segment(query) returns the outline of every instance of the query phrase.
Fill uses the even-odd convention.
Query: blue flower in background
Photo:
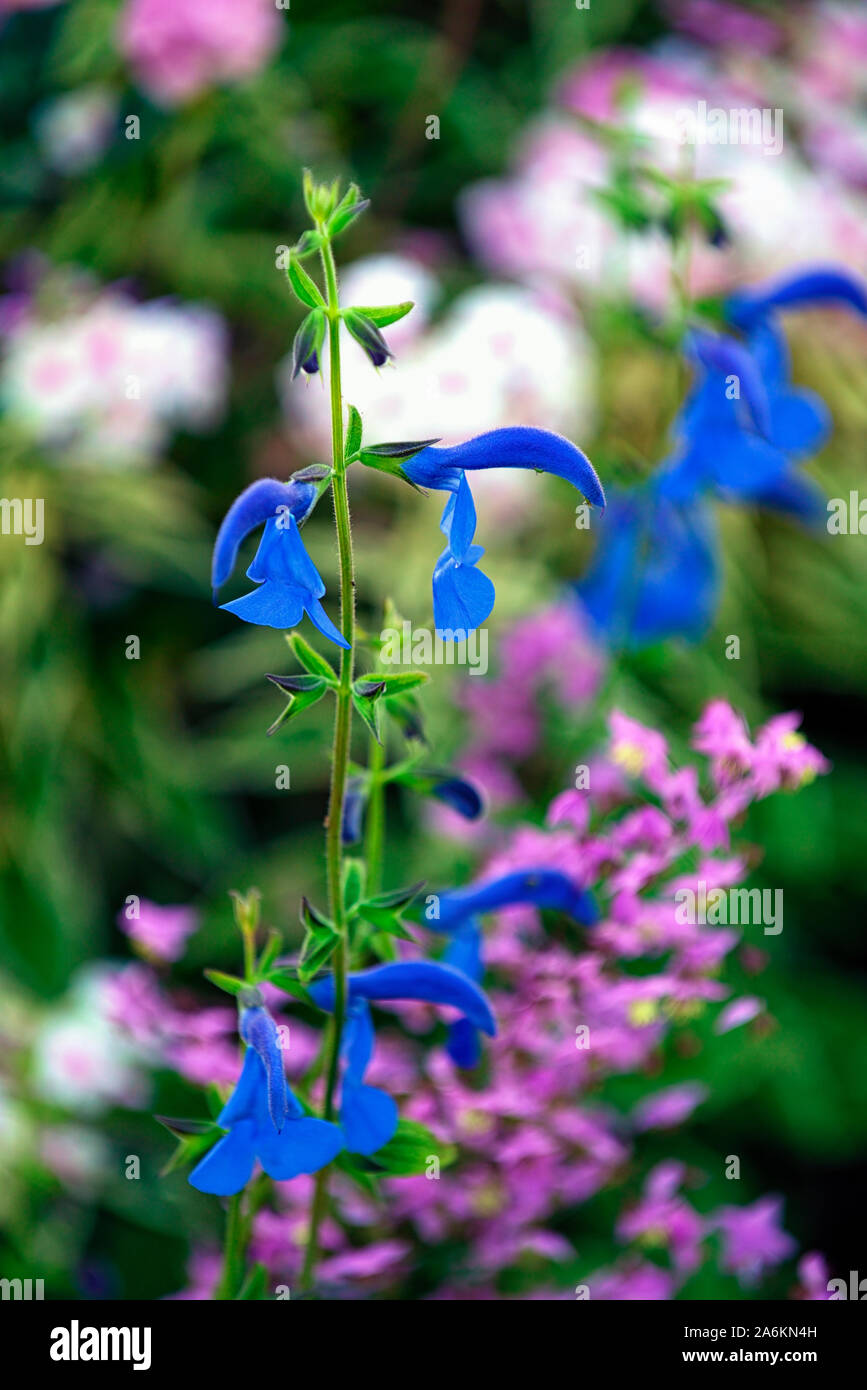
[[[614,648],[642,647],[677,635],[697,641],[709,627],[719,600],[720,576],[716,530],[711,509],[699,499],[681,503],[669,500],[653,483],[613,497],[602,523],[599,542],[591,564],[576,590],[589,619],[603,640]]]
[[[454,447],[426,447],[402,463],[403,474],[413,485],[452,492],[439,523],[448,543],[436,564],[433,579],[433,601],[436,630],[467,634],[484,622],[492,610],[495,594],[493,583],[475,567],[484,550],[472,544],[476,526],[476,513],[466,473],[494,468],[520,468],[549,473],[571,482],[593,506],[605,507],[605,497],[599,478],[586,456],[571,442],[553,432],[527,427],[509,427],[490,431]]]
[[[325,592],[324,583],[304,547],[294,515],[290,514],[267,520],[257,554],[247,571],[247,577],[257,582],[257,588],[245,595],[221,606],[249,623],[283,629],[295,627],[306,613],[317,629],[327,638],[344,649],[349,645],[327,614],[320,601]]]
[[[481,983],[484,973],[482,949],[483,939],[478,917],[482,913],[517,904],[526,904],[563,911],[585,925],[593,925],[598,919],[598,910],[592,895],[559,871],[542,868],[537,870],[518,871],[481,884],[439,895],[437,916],[424,921],[429,929],[449,934],[450,939],[441,962],[460,972],[477,985]],[[481,1052],[477,1028],[471,1018],[465,1017],[449,1026],[447,1053],[458,1067],[471,1068],[478,1063]]]
[[[357,998],[350,1003],[341,1038],[341,1055],[345,1064],[341,1092],[340,1119],[346,1147],[351,1152],[369,1156],[381,1148],[393,1137],[398,1125],[398,1107],[393,1098],[385,1092],[364,1083],[364,1075],[372,1057],[374,1046],[374,1031],[369,1007],[365,999]]]
[[[731,337],[701,332],[689,335],[687,353],[697,368],[697,380],[675,425],[676,451],[671,461],[663,467],[659,480],[659,492],[674,501],[689,501],[712,488],[728,499],[754,499],[765,488],[774,483],[788,468],[787,454],[770,442],[771,406],[758,364],[748,349]]]
[[[599,915],[592,893],[576,886],[573,880],[557,870],[540,868],[516,871],[491,880],[441,894],[438,899],[438,915],[425,923],[434,930],[449,931],[476,915],[510,906],[525,904],[560,910],[584,925],[594,925]]]
[[[847,307],[863,317],[867,317],[867,290],[861,281],[843,268],[818,266],[785,275],[755,287],[736,292],[726,300],[724,308],[727,319],[737,327],[746,330],[767,319],[775,310],[795,308],[834,306]]]
[[[247,1044],[241,1076],[232,1095],[218,1117],[217,1123],[228,1131],[190,1172],[189,1183],[200,1191],[222,1196],[238,1193],[250,1179],[256,1159],[273,1180],[287,1180],[304,1173],[313,1173],[328,1163],[343,1149],[343,1135],[337,1126],[306,1115],[285,1081],[281,1051],[274,1021],[260,1005],[243,1011],[240,1031]]]

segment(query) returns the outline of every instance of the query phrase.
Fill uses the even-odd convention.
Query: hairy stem
[[[340,627],[349,648],[342,649],[336,702],[330,791],[326,825],[326,862],[329,910],[339,936],[333,959],[335,999],[328,1049],[324,1117],[332,1121],[338,1072],[340,1041],[346,1006],[348,955],[347,927],[341,891],[342,850],[341,835],[351,737],[355,618],[355,582],[344,448],[341,378],[339,301],[336,268],[330,242],[324,239],[321,253],[327,296],[329,331],[330,390],[332,433],[333,497],[340,572]],[[317,1173],[301,1287],[308,1289],[313,1286],[318,1250],[318,1233],[327,1202],[328,1168]]]
[[[241,1286],[244,1264],[244,1224],[242,1218],[243,1191],[231,1197],[228,1205],[223,1264],[221,1276],[215,1295],[215,1300],[233,1300]]]

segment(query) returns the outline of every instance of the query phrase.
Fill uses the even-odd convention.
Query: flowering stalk
[[[345,1013],[348,958],[348,938],[341,884],[342,854],[342,826],[351,737],[355,618],[355,579],[344,445],[341,379],[339,294],[333,250],[323,221],[317,224],[322,243],[320,252],[326,286],[329,347],[333,477],[332,487],[340,573],[340,628],[347,645],[341,652],[339,682],[336,694],[330,791],[326,823],[326,862],[328,895],[331,914],[339,938],[334,953],[335,1006],[328,1048],[323,1118],[332,1120],[339,1063],[341,1037]],[[316,1178],[302,1282],[304,1288],[312,1287],[317,1255],[318,1233],[327,1200],[327,1168],[322,1168]]]

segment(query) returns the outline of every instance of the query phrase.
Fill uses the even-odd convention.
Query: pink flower
[[[192,908],[181,906],[161,906],[144,899],[137,906],[138,915],[130,917],[131,907],[123,909],[117,919],[118,926],[129,937],[144,956],[163,962],[176,961],[182,956],[187,938],[198,928],[198,915]]]
[[[258,72],[278,45],[282,30],[279,14],[272,0],[191,0],[129,0],[120,19],[119,46],[132,65],[136,79],[156,102],[168,106],[183,103],[216,83],[239,81]]]
[[[714,1033],[723,1034],[751,1021],[764,1011],[765,1005],[764,1001],[754,996],[744,996],[732,1001],[721,1011],[714,1023]]]
[[[685,1083],[680,1085],[669,1087],[643,1099],[632,1112],[633,1126],[639,1131],[673,1128],[684,1122],[709,1095],[708,1087],[700,1083]]]
[[[723,1268],[736,1275],[741,1285],[753,1285],[767,1271],[792,1254],[797,1247],[793,1238],[781,1229],[782,1198],[768,1195],[745,1207],[723,1207],[716,1213],[713,1222],[723,1233]]]
[[[611,737],[610,756],[613,762],[630,776],[643,781],[655,790],[665,785],[668,775],[668,758],[667,743],[664,736],[615,709],[608,718]]]

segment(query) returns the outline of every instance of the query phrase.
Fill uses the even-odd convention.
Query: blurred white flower
[[[39,1151],[42,1163],[67,1186],[73,1189],[93,1189],[107,1169],[110,1157],[109,1145],[103,1136],[93,1129],[78,1125],[51,1125],[42,1130],[39,1140]]]
[[[107,1016],[107,1003],[110,972],[101,967],[91,967],[81,974],[60,1006],[46,1019],[34,1040],[32,1058],[34,1091],[42,1098],[75,1113],[94,1114],[114,1104],[137,1109],[146,1102],[148,1082],[144,1069],[145,1056]]]
[[[435,438],[451,444],[496,427],[521,423],[551,429],[580,440],[591,433],[595,401],[595,365],[592,347],[575,313],[558,296],[538,294],[528,288],[495,284],[471,290],[458,297],[442,320],[422,334],[416,329],[399,351],[395,327],[384,332],[398,359],[377,373],[360,348],[346,333],[342,355],[344,397],[361,411],[366,443]],[[279,385],[286,414],[295,438],[315,457],[327,456],[330,447],[329,396],[319,379],[291,381],[289,360],[279,370]],[[413,297],[410,286],[423,268],[400,257],[379,258],[352,266],[343,279],[344,302],[389,303]],[[494,486],[501,500],[524,489],[531,475],[495,470],[488,481],[480,475],[474,478],[474,490]],[[429,272],[424,271],[424,310],[434,295]],[[364,289],[364,298],[355,292],[360,284]]]
[[[172,428],[205,429],[217,419],[224,403],[227,372],[225,334],[222,318],[206,307],[162,301],[139,303],[122,293],[111,289],[49,323],[26,313],[8,334],[0,370],[0,394],[10,419],[29,429],[42,445],[68,450],[84,461],[124,465],[150,461],[167,444]]]
[[[36,135],[47,164],[61,174],[76,175],[91,167],[98,159],[108,144],[116,121],[118,105],[117,97],[106,88],[92,86],[70,92],[42,106],[35,119]]]

